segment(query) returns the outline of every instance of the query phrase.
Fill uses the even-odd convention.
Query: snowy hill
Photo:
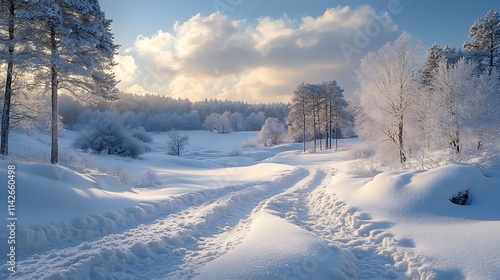
[[[8,165],[16,165],[16,273],[10,273],[7,261],[8,248],[2,245],[0,277],[16,279],[44,278],[61,279],[362,279],[495,279],[500,277],[500,246],[497,239],[500,234],[500,173],[494,170],[479,170],[474,166],[450,165],[428,171],[405,170],[384,172],[374,176],[359,175],[353,167],[358,160],[349,160],[347,148],[358,144],[359,140],[341,140],[338,152],[301,153],[301,145],[287,144],[269,148],[242,148],[242,144],[256,135],[247,132],[222,135],[201,131],[186,131],[182,133],[190,136],[191,142],[183,157],[168,156],[166,152],[167,134],[154,134],[151,151],[136,159],[104,155],[91,155],[69,148],[77,132],[68,131],[61,140],[61,149],[66,157],[58,167],[43,163],[49,148],[46,136],[12,135],[12,158],[0,159],[0,178],[8,178]],[[461,206],[450,203],[450,197],[467,189],[471,196],[471,205]],[[7,222],[7,198],[0,200],[1,218]],[[10,234],[5,226],[0,229],[3,245]]]

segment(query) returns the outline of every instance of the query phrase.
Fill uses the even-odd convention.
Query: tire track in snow
[[[241,190],[254,185],[258,183],[255,182],[239,185],[228,186],[220,188],[208,189],[172,196],[160,201],[149,201],[140,203],[133,207],[129,207],[122,210],[109,212],[103,215],[96,214],[85,217],[80,217],[66,222],[62,221],[25,229],[18,234],[19,246],[16,248],[21,260],[28,256],[35,254],[43,254],[51,250],[64,248],[77,245],[83,242],[90,242],[98,239],[113,233],[120,233],[143,224],[151,223],[160,218],[165,216],[183,211],[190,207],[197,206],[213,201],[229,193]]]
[[[405,242],[399,241],[386,230],[392,226],[386,222],[373,221],[370,216],[338,200],[336,196],[327,191],[329,179],[334,173],[330,171],[324,182],[308,195],[306,200],[309,207],[307,226],[314,233],[338,247],[351,252],[357,267],[356,279],[432,279],[434,273],[427,263],[422,257],[414,255],[412,251],[405,247]]]
[[[194,206],[155,221],[146,225],[140,225],[120,233],[110,234],[90,242],[85,242],[77,246],[68,247],[54,250],[33,256],[18,263],[18,271],[10,276],[16,279],[48,278],[57,279],[125,279],[162,277],[176,270],[184,263],[184,259],[195,257],[200,253],[199,247],[206,239],[232,228],[237,227],[241,220],[245,218],[264,200],[288,189],[290,185],[294,185],[310,175],[304,169],[297,169],[290,174],[286,175],[275,181],[259,183],[232,191],[200,206]],[[198,259],[208,261],[216,256],[219,252],[213,251]],[[2,271],[3,276],[7,275]]]
[[[241,243],[252,224],[254,218],[261,210],[268,209],[269,204],[271,204],[275,201],[289,196],[288,194],[296,192],[298,190],[304,189],[308,190],[321,182],[324,178],[325,174],[316,170],[311,170],[303,169],[302,172],[308,174],[301,179],[269,197],[262,200],[250,211],[246,210],[239,213],[239,224],[231,228],[226,227],[219,233],[211,237],[201,240],[199,244],[199,251],[193,252],[187,255],[183,262],[174,273],[169,274],[165,279],[190,279],[197,276],[197,269],[201,267],[206,263],[211,261],[223,255]]]
[[[325,170],[319,167],[308,167],[311,173],[322,174],[308,184],[288,190],[273,197],[265,202],[264,208],[272,210],[282,217],[328,241],[330,245],[338,247],[346,252],[353,270],[343,271],[348,274],[356,270],[356,275],[349,275],[353,279],[431,279],[435,274],[424,259],[415,255],[404,246],[404,242],[397,241],[387,230],[391,225],[384,222],[372,221],[370,216],[339,201],[336,196],[326,191],[329,180],[333,175],[334,171],[330,169]]]

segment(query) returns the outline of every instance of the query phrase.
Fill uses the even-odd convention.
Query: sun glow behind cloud
[[[279,18],[262,17],[255,22],[234,19],[219,13],[214,13],[208,16],[196,15],[185,22],[175,24],[170,32],[160,31],[151,37],[138,36],[134,47],[117,56],[117,76],[121,81],[119,87],[123,90],[132,93],[136,90],[195,100],[215,98],[261,102],[289,101],[295,87],[301,82],[317,82],[335,79],[347,90],[354,86],[354,71],[358,66],[360,57],[396,36],[396,27],[387,14],[378,14],[369,6],[363,6],[356,9],[342,7],[327,9],[319,18],[308,17],[293,19],[285,15]],[[378,33],[370,37],[368,44],[364,44],[347,58],[340,45],[346,43],[356,46],[356,36],[373,22],[383,22]]]

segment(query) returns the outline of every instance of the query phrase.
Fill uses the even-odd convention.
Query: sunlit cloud
[[[117,80],[121,81],[122,84],[127,84],[131,82],[136,78],[137,72],[137,66],[133,57],[134,56],[128,55],[116,55],[115,57],[115,61],[117,64],[114,68],[114,72],[117,79]]]
[[[359,59],[365,54],[397,36],[396,27],[388,14],[377,14],[375,10],[369,6],[363,6],[358,8],[342,7],[327,9],[322,16],[292,19],[285,15],[279,18],[262,17],[255,22],[233,19],[226,15],[215,13],[208,16],[196,15],[185,22],[177,22],[170,32],[160,31],[150,37],[138,36],[134,47],[118,60],[125,64],[117,75],[124,77],[125,84],[120,86],[124,90],[134,85],[140,86],[144,91],[175,97],[189,98],[195,100],[214,98],[241,100],[252,102],[287,102],[299,82],[318,82],[335,79],[347,90],[355,90],[354,70],[359,66]],[[373,23],[377,24],[377,33],[370,34],[363,34]],[[340,45],[353,47],[347,52]],[[358,37],[365,39],[360,46]],[[133,69],[127,73],[128,64]],[[135,63],[138,70],[134,70]]]

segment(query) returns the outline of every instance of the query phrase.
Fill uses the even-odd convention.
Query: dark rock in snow
[[[459,205],[469,205],[471,199],[469,193],[469,189],[468,189],[464,191],[466,192],[460,192],[456,195],[455,195],[449,200],[453,203]]]

